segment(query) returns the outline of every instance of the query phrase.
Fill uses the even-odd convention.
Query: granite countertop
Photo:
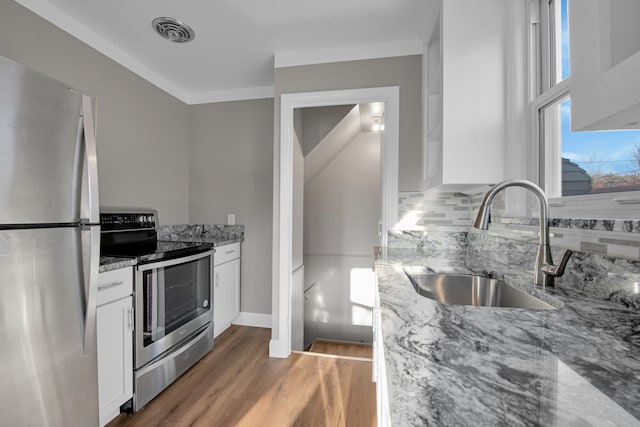
[[[194,225],[188,224],[161,226],[157,228],[159,240],[169,241],[200,242],[211,243],[216,247],[243,241],[244,239],[244,225],[230,225],[198,224]]]
[[[131,258],[109,257],[100,256],[100,266],[99,273],[115,270],[124,268],[136,265],[137,261]]]
[[[569,426],[640,426],[640,313],[618,304],[590,297],[578,290],[559,286],[547,290],[547,300],[559,309],[553,310],[534,310],[446,305],[417,295],[403,271],[405,267],[426,266],[438,272],[467,272],[461,252],[425,253],[419,250],[383,248],[376,262],[376,266],[391,419],[392,425],[405,426],[423,425],[446,426]]]
[[[244,225],[227,225],[205,224],[194,225],[186,224],[162,226],[157,227],[158,237],[158,241],[211,243],[215,247],[217,247],[243,241],[244,239]],[[128,258],[110,257],[100,257],[100,272],[104,272],[128,267],[137,264],[136,260]]]
[[[245,239],[241,238],[227,238],[203,236],[187,237],[189,236],[177,236],[174,238],[166,238],[162,241],[182,242],[211,243],[213,247],[217,247],[239,242],[241,242]]]

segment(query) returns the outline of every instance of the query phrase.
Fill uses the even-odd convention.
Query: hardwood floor
[[[232,326],[215,340],[214,350],[140,411],[135,414],[122,414],[110,423],[107,427],[156,426],[314,426],[376,426],[375,384],[371,380],[371,361],[323,357],[306,354],[294,353],[287,359],[268,358],[269,329]]]
[[[326,354],[342,356],[372,359],[372,346],[365,344],[347,343],[330,341],[320,340],[316,340],[310,347],[309,352]]]

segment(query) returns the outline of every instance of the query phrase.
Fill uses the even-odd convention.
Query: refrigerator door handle
[[[83,146],[81,150],[85,158],[80,160],[83,167],[80,202],[80,224],[82,232],[82,253],[84,282],[82,292],[85,304],[84,309],[83,352],[88,353],[94,352],[96,347],[96,327],[97,293],[100,250],[100,224],[98,189],[96,141],[96,133],[92,98],[82,94],[81,106],[82,140]]]
[[[87,226],[81,225],[82,235],[82,253],[84,276],[84,281],[83,289],[80,290],[84,297],[85,306],[83,307],[84,311],[83,350],[85,354],[95,352],[96,344],[96,327],[97,305],[98,280],[99,270],[100,228],[96,226]]]
[[[98,183],[97,164],[96,135],[95,119],[93,110],[92,99],[86,95],[82,95],[82,119],[84,139],[84,151],[85,157],[84,162],[83,189],[81,199],[81,223],[86,224],[99,224],[100,220],[99,211]]]

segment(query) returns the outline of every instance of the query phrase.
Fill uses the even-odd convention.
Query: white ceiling
[[[181,0],[15,0],[21,4],[188,104],[235,99],[268,97],[273,95],[273,79],[274,59],[277,66],[286,66],[421,53],[429,0]],[[151,28],[151,21],[160,15],[180,20],[193,28],[197,36],[192,42],[185,44],[172,43],[158,36]]]

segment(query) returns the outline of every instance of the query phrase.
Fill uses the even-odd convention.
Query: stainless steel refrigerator
[[[91,99],[61,83],[0,56],[0,426],[93,426],[99,424],[95,328],[96,296],[99,262],[99,220],[95,133]]]

